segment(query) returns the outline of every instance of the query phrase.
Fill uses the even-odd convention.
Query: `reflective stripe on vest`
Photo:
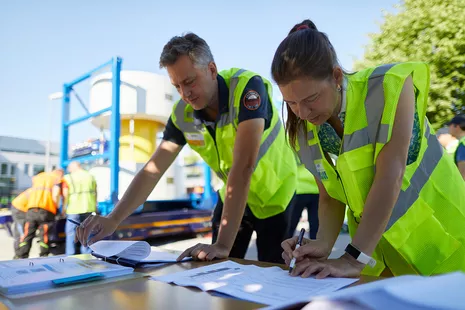
[[[436,167],[443,154],[443,149],[438,142],[436,137],[430,133],[430,128],[426,119],[425,120],[425,133],[424,135],[428,144],[427,148],[419,165],[425,169],[417,169],[410,180],[410,186],[404,191],[401,190],[397,201],[395,205],[387,226],[386,231],[399,219],[403,216],[419,197],[419,194],[428,180],[430,176]]]
[[[368,89],[365,101],[365,108],[368,126],[349,135],[344,135],[343,144],[343,152],[347,152],[364,146],[368,144],[373,144],[380,143],[385,144],[388,139],[389,125],[385,124],[381,124],[380,125],[384,107],[384,87],[383,89],[384,74],[395,65],[393,64],[390,64],[378,67],[370,75],[368,82]]]

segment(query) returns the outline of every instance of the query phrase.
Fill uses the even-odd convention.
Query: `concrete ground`
[[[211,237],[200,237],[196,238],[192,238],[183,240],[176,239],[154,240],[149,243],[167,249],[181,252],[190,247],[198,243],[204,243],[208,244],[211,243]],[[14,255],[13,244],[13,239],[10,237],[5,229],[0,229],[0,253],[0,260],[12,260]],[[349,235],[345,233],[341,233],[338,238],[332,251],[331,258],[342,255],[346,246],[350,241]],[[248,251],[246,255],[246,259],[257,260],[256,234],[254,233],[251,240]],[[30,254],[30,257],[39,257],[39,250],[38,239],[34,239]],[[296,235],[302,227],[308,231],[309,229],[308,222],[304,211],[302,218],[296,230]]]

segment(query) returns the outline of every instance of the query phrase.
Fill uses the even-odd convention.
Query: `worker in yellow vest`
[[[465,115],[457,115],[450,120],[447,124],[449,128],[449,133],[458,140],[457,146],[453,152],[453,157],[454,161],[458,168],[464,180],[465,180]]]
[[[306,209],[309,226],[309,235],[310,239],[315,239],[318,231],[318,207],[319,193],[316,181],[313,175],[306,169],[305,165],[301,164],[298,158],[296,195],[291,209],[289,213],[290,217],[289,222],[289,232],[288,234],[289,238],[293,237],[296,233],[296,229],[301,217],[303,210]]]
[[[27,189],[19,194],[18,196],[13,199],[12,204],[11,212],[13,221],[13,230],[14,246],[15,254],[14,259],[19,258],[18,253],[20,239],[24,232],[24,226],[26,219],[27,206],[30,193],[32,189]]]
[[[67,167],[69,173],[65,175],[61,184],[61,188],[63,197],[63,206],[62,212],[68,219],[72,219],[78,222],[84,221],[88,216],[97,211],[97,188],[96,181],[93,175],[82,168],[79,162],[73,161]],[[66,237],[66,255],[82,254],[89,253],[89,248],[74,242],[75,236],[76,225],[69,221],[66,221],[65,227]]]
[[[317,179],[320,195],[319,230],[316,240],[305,240],[303,246],[295,250],[296,238],[283,242],[283,255],[287,263],[294,257],[298,260],[291,274],[306,277],[313,274],[320,278],[329,276],[342,277],[356,277],[361,274],[395,276],[406,274],[430,275],[465,270],[465,184],[453,161],[440,144],[426,116],[430,76],[427,63],[410,62],[377,66],[346,75],[338,64],[335,51],[326,35],[319,31],[311,21],[306,20],[294,27],[277,49],[272,64],[272,75],[281,90],[289,112],[288,135],[301,160]],[[343,255],[337,259],[327,260],[342,225],[346,204],[348,208],[348,226],[352,238]],[[336,166],[332,164],[328,154],[337,155]]]
[[[51,172],[42,172],[33,177],[31,190],[28,200],[27,206],[26,221],[24,227],[24,233],[20,241],[18,251],[17,253],[20,258],[28,258],[32,242],[38,228],[40,232],[40,257],[48,256],[49,252],[49,230],[51,225],[55,220],[58,208],[58,202],[52,194],[53,188],[58,181],[63,177],[63,170],[57,169]]]
[[[198,244],[184,251],[178,259],[188,256],[202,260],[211,260],[215,258],[236,257],[241,258],[245,256],[253,231],[257,231],[258,260],[272,262],[283,262],[280,243],[285,240],[288,229],[288,216],[286,211],[295,194],[297,165],[295,161],[281,160],[293,155],[292,149],[288,146],[283,125],[279,118],[279,113],[272,103],[272,84],[257,74],[247,70],[234,68],[219,72],[206,41],[192,33],[172,38],[165,46],[160,59],[160,66],[167,69],[171,81],[182,97],[175,105],[164,132],[164,138],[153,156],[141,171],[137,174],[126,192],[110,215],[106,217],[95,216],[87,219],[77,230],[78,239],[85,244],[92,230],[96,227],[102,228],[90,242],[94,242],[112,233],[120,223],[144,202],[163,174],[186,144],[200,155],[224,182],[225,186],[219,190],[219,200],[212,218],[213,237],[212,244]]]

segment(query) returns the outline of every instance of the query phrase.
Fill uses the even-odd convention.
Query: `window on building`
[[[11,176],[15,176],[16,174],[16,166],[17,166],[16,164],[12,164],[10,168],[10,174]]]
[[[29,175],[29,169],[30,165],[29,164],[25,164],[24,167],[24,174]]]
[[[39,173],[44,171],[45,170],[45,166],[43,165],[34,165],[33,168],[33,175],[35,175]]]
[[[1,175],[7,175],[8,173],[8,165],[7,163],[3,163],[2,162],[0,171]]]

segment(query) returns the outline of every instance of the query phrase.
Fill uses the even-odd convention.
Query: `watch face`
[[[356,259],[358,259],[359,256],[361,252],[349,243],[346,248],[345,251],[346,252],[350,255]]]

